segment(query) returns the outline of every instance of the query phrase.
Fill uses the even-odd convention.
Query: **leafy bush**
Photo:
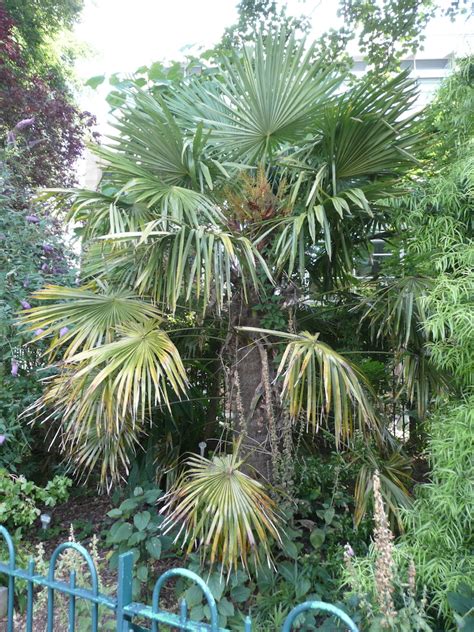
[[[344,455],[335,452],[325,457],[306,457],[300,466],[296,494],[299,500],[298,511],[299,523],[310,529],[309,541],[336,574],[343,560],[343,545],[350,541],[354,549],[360,554],[366,553],[369,536],[369,521],[366,517],[360,520],[359,527],[355,529],[354,480],[358,470],[346,461]]]
[[[29,306],[31,292],[53,281],[62,283],[72,281],[71,262],[66,255],[66,248],[57,223],[39,207],[32,211],[27,190],[22,189],[17,179],[6,165],[5,156],[15,154],[13,150],[0,153],[0,435],[4,438],[0,451],[0,466],[8,467],[9,471],[16,471],[24,465],[25,457],[30,453],[31,429],[18,418],[42,393],[41,379],[49,374],[43,368],[42,354],[45,350],[47,341],[39,338],[40,331],[29,333],[20,330],[16,321],[18,313]],[[21,155],[14,158],[21,161]]]
[[[24,148],[21,162],[15,164],[15,170],[23,176],[23,188],[30,186],[56,186],[73,182],[75,164],[84,147],[84,131],[95,122],[89,113],[80,113],[72,101],[71,94],[65,87],[64,76],[61,86],[57,74],[46,68],[39,74],[25,63],[25,56],[28,49],[20,46],[15,33],[15,23],[2,5],[0,9],[0,98],[2,117],[0,124],[0,136],[10,144]]]
[[[431,466],[431,482],[420,486],[416,489],[414,507],[404,515],[407,532],[401,544],[402,550],[414,559],[417,568],[419,587],[426,585],[430,598],[430,604],[436,615],[441,614],[449,620],[453,617],[447,595],[458,590],[461,584],[467,582],[474,586],[474,561],[472,555],[472,516],[474,512],[474,497],[472,491],[472,482],[474,477],[472,455],[474,451],[474,396],[455,406],[452,402],[439,410],[431,423],[431,434],[428,444]]]
[[[41,513],[38,505],[44,505],[48,507],[54,507],[57,503],[66,501],[69,495],[68,490],[72,483],[70,479],[64,476],[55,476],[45,487],[41,487],[21,476],[15,476],[11,474],[4,468],[0,468],[0,519],[0,523],[8,528],[26,526],[30,526]]]
[[[232,573],[227,583],[224,574],[225,569],[218,566],[211,570],[207,566],[204,570],[198,554],[191,554],[187,565],[188,569],[202,576],[207,583],[210,591],[216,601],[220,627],[227,627],[233,622],[238,622],[243,618],[240,614],[246,612],[246,605],[256,587],[250,577],[244,570],[240,569]],[[185,598],[190,611],[190,618],[195,621],[210,620],[210,611],[201,589],[197,585],[187,586],[185,580],[181,579],[176,584],[176,593],[180,599]]]
[[[158,533],[163,519],[156,510],[155,506],[156,502],[162,495],[161,490],[152,487],[145,490],[141,487],[136,487],[130,497],[125,499],[118,507],[109,511],[107,515],[115,521],[108,532],[106,538],[106,542],[113,550],[109,556],[111,568],[117,569],[120,554],[131,551],[134,557],[134,567],[133,592],[134,598],[138,598],[146,589],[149,582],[153,584],[156,578],[151,577],[149,571],[149,563],[153,560],[159,560],[163,554],[171,546],[171,539]]]

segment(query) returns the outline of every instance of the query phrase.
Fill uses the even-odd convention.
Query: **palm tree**
[[[190,371],[180,356],[170,320],[183,309],[194,311],[197,325],[211,318],[224,324],[225,337],[214,353],[222,366],[219,394],[225,390],[227,418],[234,432],[242,437],[241,453],[260,476],[271,477],[272,442],[278,441],[282,420],[303,415],[315,429],[328,422],[340,442],[352,434],[355,420],[362,432],[378,431],[365,382],[351,363],[324,343],[315,332],[273,331],[261,327],[266,303],[272,296],[294,292],[297,301],[307,299],[311,286],[332,287],[352,273],[353,257],[388,220],[390,208],[386,201],[396,194],[401,176],[415,164],[412,154],[421,141],[416,129],[416,118],[408,114],[416,93],[406,74],[360,81],[347,89],[332,69],[317,62],[313,48],[282,31],[267,36],[222,58],[214,72],[188,78],[155,95],[137,88],[126,94],[115,123],[116,134],[109,146],[94,148],[105,167],[99,191],[52,191],[58,204],[69,203],[69,219],[83,224],[84,252],[80,288],[48,287],[33,296],[39,303],[23,319],[31,331],[41,328],[40,336],[51,338],[50,360],[58,363],[58,371],[32,412],[55,416],[59,426],[58,435],[77,466],[88,471],[100,463],[104,479],[117,480],[130,461],[136,443],[157,405],[172,410],[172,400],[184,399]],[[273,361],[282,352],[279,368]]]

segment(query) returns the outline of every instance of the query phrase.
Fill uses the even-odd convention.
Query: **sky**
[[[141,65],[164,59],[176,59],[184,46],[193,44],[210,46],[219,40],[225,28],[237,20],[236,7],[238,0],[86,0],[81,21],[76,29],[77,38],[88,43],[97,54],[79,62],[78,69],[81,73],[94,70],[131,72]],[[288,14],[318,15],[313,25],[316,31],[321,31],[335,23],[337,3],[333,0],[287,0]]]
[[[104,74],[109,76],[116,72],[123,74],[131,73],[139,67],[157,61],[175,60],[185,55],[184,48],[189,45],[209,47],[219,40],[225,28],[235,22],[237,16],[236,5],[238,0],[86,0],[81,20],[75,30],[76,37],[88,50],[87,55],[78,59],[76,63],[76,71],[80,81],[84,82],[90,77]],[[472,53],[472,34],[474,30],[473,17],[466,22],[464,18],[453,25],[447,20],[435,20],[430,26],[427,34],[426,51],[428,55],[443,56],[460,47],[463,53],[470,47]],[[340,23],[337,13],[337,0],[287,0],[288,14],[310,16],[313,28],[312,35],[317,36],[330,27],[337,27]],[[105,84],[96,91],[86,87],[81,90],[80,105],[95,114],[99,121],[99,129],[104,129],[108,113],[105,97],[111,88]],[[451,0],[439,0],[446,3]]]

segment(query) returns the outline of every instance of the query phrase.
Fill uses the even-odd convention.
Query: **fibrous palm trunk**
[[[241,291],[234,299],[232,305],[231,324],[233,329],[227,345],[228,356],[231,360],[228,389],[234,432],[242,439],[241,450],[252,473],[268,480],[272,480],[272,456],[275,451],[279,408],[271,383],[275,374],[267,357],[267,352],[261,335],[237,330],[234,327],[257,327],[261,325],[258,311],[250,306],[259,303],[258,296],[249,296],[246,302]]]

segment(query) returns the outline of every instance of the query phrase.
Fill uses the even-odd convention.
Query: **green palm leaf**
[[[144,231],[103,236],[110,244],[125,243],[132,244],[133,248],[111,249],[107,253],[98,249],[85,268],[85,274],[95,277],[103,272],[105,260],[107,274],[113,273],[115,278],[124,284],[134,287],[139,294],[150,296],[158,303],[174,312],[180,299],[187,302],[197,300],[205,310],[211,299],[219,311],[226,300],[230,301],[234,277],[240,277],[245,293],[249,286],[258,288],[257,265],[271,278],[271,274],[261,254],[252,242],[244,236],[238,236],[217,227],[207,226],[192,227],[174,224],[174,230],[160,230],[161,221],[148,223]]]
[[[132,197],[121,192],[116,188],[109,186],[100,191],[92,191],[81,189],[66,190],[62,189],[47,189],[38,194],[38,199],[49,201],[59,212],[64,207],[68,208],[65,220],[76,225],[80,224],[81,237],[88,241],[104,234],[138,230],[155,217],[145,204],[138,204]]]
[[[355,456],[354,463],[360,462],[360,467],[357,477],[354,495],[356,504],[354,519],[358,526],[367,511],[372,496],[374,472],[379,472],[382,496],[387,505],[391,519],[396,521],[400,530],[403,530],[401,515],[401,509],[410,507],[412,503],[409,492],[409,488],[413,481],[411,476],[412,466],[411,459],[396,448],[383,454],[379,455],[370,448],[362,447]]]
[[[429,405],[435,395],[444,392],[448,389],[448,383],[445,375],[434,367],[430,361],[428,349],[429,338],[424,325],[429,316],[425,306],[427,294],[433,282],[427,278],[406,276],[383,287],[374,295],[364,300],[363,305],[365,309],[363,317],[369,324],[372,335],[375,340],[387,340],[392,346],[401,369],[398,379],[400,387],[400,394],[404,393],[409,403],[415,405],[417,413],[420,419],[424,418]]]
[[[372,297],[366,298],[363,304],[365,308],[363,319],[368,321],[374,339],[385,337],[389,338],[397,347],[406,347],[409,343],[420,345],[426,340],[421,324],[426,321],[428,315],[425,308],[425,297],[432,284],[431,280],[421,277],[404,276],[400,279],[383,287]]]
[[[220,85],[220,94],[208,90],[208,100],[202,107],[203,120],[212,130],[212,142],[222,148],[225,154],[244,157],[249,163],[272,155],[286,142],[300,140],[307,134],[311,124],[340,80],[333,77],[330,68],[320,66],[314,59],[314,44],[307,47],[304,41],[297,42],[293,35],[288,36],[284,30],[264,36],[259,35],[254,47],[245,46],[242,52],[234,51],[230,58],[224,61],[226,69],[226,82]]]
[[[417,163],[410,151],[421,144],[421,138],[414,123],[418,115],[406,116],[407,111],[417,98],[416,85],[406,71],[390,79],[374,83],[373,78],[363,81],[345,93],[335,102],[326,108],[317,123],[321,136],[316,140],[313,151],[328,165],[328,172],[333,185],[333,195],[337,195],[338,189],[335,183],[355,178],[367,178],[373,175],[393,176],[400,166],[413,165]]]
[[[108,177],[112,182],[120,187],[128,183],[131,177],[152,177],[156,181],[164,185],[201,190],[213,188],[213,176],[222,176],[222,171],[213,161],[208,159],[203,151],[206,146],[206,138],[203,134],[202,126],[196,125],[194,130],[182,128],[178,125],[163,99],[142,91],[137,91],[129,95],[114,126],[120,135],[111,139],[119,142],[108,148],[96,148],[95,153],[109,165]]]
[[[380,84],[363,82],[326,104],[314,123],[312,130],[314,140],[305,143],[294,152],[281,158],[281,163],[292,180],[290,197],[295,202],[304,195],[305,205],[297,205],[295,214],[283,219],[281,225],[282,230],[275,247],[278,269],[288,264],[288,274],[292,273],[297,263],[300,276],[305,275],[308,250],[314,255],[315,248],[322,250],[329,260],[334,259],[341,269],[352,270],[352,236],[362,233],[364,242],[368,241],[374,221],[383,224],[387,210],[383,200],[389,195],[393,196],[398,171],[418,164],[412,153],[424,141],[417,131],[417,116],[403,116],[416,97],[415,86],[405,72]]]

